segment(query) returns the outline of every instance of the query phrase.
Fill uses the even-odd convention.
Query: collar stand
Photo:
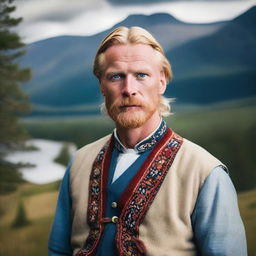
[[[160,124],[156,130],[147,137],[138,143],[134,146],[134,150],[138,153],[142,153],[153,148],[157,143],[163,136],[167,130],[167,125],[165,121],[163,119],[160,123]],[[121,152],[124,153],[128,150],[127,149],[121,142],[118,137],[116,129],[115,129],[113,133],[114,133],[114,143],[115,147]]]

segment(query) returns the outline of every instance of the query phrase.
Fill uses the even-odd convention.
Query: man
[[[170,109],[168,100],[163,97],[167,84],[172,78],[171,68],[162,48],[149,32],[139,27],[120,27],[111,32],[102,42],[96,55],[94,65],[94,73],[99,80],[101,91],[105,99],[105,107],[108,114],[114,121],[116,128],[112,134],[86,146],[79,150],[64,177],[60,191],[55,218],[49,241],[49,255],[95,255],[105,256],[124,255],[141,256],[190,256],[194,255],[239,256],[247,256],[244,228],[240,217],[235,190],[223,164],[205,150],[180,136],[168,128],[162,117],[168,114]]]

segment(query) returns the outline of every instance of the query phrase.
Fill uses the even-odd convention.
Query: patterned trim
[[[104,229],[104,224],[98,220],[102,220],[104,215],[104,211],[106,199],[107,175],[107,171],[110,163],[111,155],[113,147],[113,136],[110,140],[106,143],[97,156],[93,164],[92,171],[90,176],[89,189],[89,193],[87,213],[87,222],[90,228],[90,232],[85,242],[83,249],[77,252],[75,256],[90,256],[94,254],[96,250],[99,240]]]
[[[180,136],[168,129],[164,136],[152,151],[147,159],[144,163],[123,194],[119,203],[121,209],[121,213],[117,224],[117,230],[116,239],[118,252],[120,256],[144,256],[147,251],[142,241],[139,240],[139,226],[143,220],[159,189],[173,162],[176,155],[182,144],[183,140]],[[76,256],[90,256],[94,254],[98,244],[104,228],[104,208],[106,200],[107,174],[114,142],[113,135],[111,141],[106,144],[100,152],[94,162],[90,178],[89,189],[88,212],[88,224],[90,227],[90,232],[83,249],[78,252]]]
[[[138,240],[139,234],[139,227],[163,182],[174,160],[176,155],[182,144],[183,138],[169,130],[167,132],[161,141],[161,145],[157,145],[133,180],[128,188],[124,193],[120,201],[120,205],[123,206],[121,214],[119,218],[120,220],[118,224],[116,238],[118,250],[121,256],[140,256],[145,255],[146,249],[142,241]]]
[[[145,140],[144,140],[135,146],[135,149],[139,152],[143,152],[149,149],[152,149],[156,144],[161,139],[163,135],[166,131],[167,129],[167,125],[165,121],[163,120],[161,123],[160,127],[157,130],[151,137]]]
[[[167,130],[167,125],[165,121],[163,119],[161,123],[155,132],[148,138],[138,143],[134,148],[138,153],[142,153],[153,148],[161,139],[164,134]],[[115,138],[115,147],[121,152],[125,152],[125,148],[121,143],[118,138]]]

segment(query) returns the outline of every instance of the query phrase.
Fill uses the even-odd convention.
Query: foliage
[[[22,91],[19,86],[21,82],[27,81],[31,76],[29,68],[20,68],[17,59],[25,53],[24,48],[23,50],[24,45],[18,35],[11,30],[21,22],[22,18],[13,18],[9,15],[15,10],[15,6],[12,5],[13,0],[0,0],[0,132],[0,163],[1,185],[1,189],[6,188],[11,189],[15,186],[6,184],[2,186],[3,182],[10,182],[11,176],[16,182],[20,178],[15,170],[15,166],[10,167],[6,161],[3,161],[4,153],[9,149],[15,147],[20,143],[24,141],[26,137],[26,133],[24,129],[18,121],[18,116],[22,114],[27,113],[29,109],[28,98]],[[12,172],[8,175],[7,175],[8,171]]]
[[[61,164],[65,166],[67,166],[68,163],[70,159],[69,145],[68,143],[64,143],[60,151],[58,156],[54,159],[54,161]]]
[[[6,194],[14,191],[17,187],[17,185],[23,182],[21,175],[17,170],[15,165],[12,164],[4,161],[2,161],[0,165],[0,194]]]
[[[10,17],[10,13],[14,11],[15,7],[10,5],[12,1],[8,0],[1,0],[0,15],[0,117],[1,123],[0,130],[1,128],[0,141],[1,145],[10,146],[15,143],[22,140],[24,138],[24,134],[23,130],[19,124],[16,116],[27,112],[29,108],[26,95],[22,91],[19,86],[19,83],[27,81],[30,77],[30,71],[27,67],[26,69],[20,68],[17,62],[17,58],[24,54],[23,46],[24,46],[19,37],[16,33],[10,31],[11,27],[18,25],[22,19],[20,18],[15,19]]]
[[[21,200],[18,206],[16,216],[12,225],[13,228],[19,228],[25,226],[29,224],[29,222],[27,218],[26,212],[22,201]]]

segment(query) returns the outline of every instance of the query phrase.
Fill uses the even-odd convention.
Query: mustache
[[[113,102],[110,102],[106,101],[106,108],[109,115],[113,118],[117,115],[121,113],[126,110],[126,107],[131,106],[138,106],[141,108],[146,108],[146,106],[144,102],[136,98],[125,98],[123,99],[118,99]]]
[[[118,107],[133,106],[139,106],[143,107],[144,106],[144,102],[141,101],[135,98],[126,98],[128,99],[123,99],[119,101],[114,102],[113,106],[114,105]]]

